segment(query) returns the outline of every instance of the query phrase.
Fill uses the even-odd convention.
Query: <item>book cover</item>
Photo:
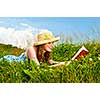
[[[89,51],[88,51],[83,45],[73,57],[72,60],[74,60],[86,55]]]

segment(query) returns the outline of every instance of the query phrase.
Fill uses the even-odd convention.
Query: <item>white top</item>
[[[17,35],[16,38],[16,42],[15,46],[17,46],[19,48],[25,49],[29,47],[33,46],[34,43],[37,39],[37,35],[32,33],[33,32],[24,32],[26,33],[21,34],[23,33]]]
[[[32,33],[32,31],[30,30],[20,30],[8,29],[10,28],[6,29],[3,28],[1,29],[0,30],[2,30],[2,32],[0,32],[0,43],[5,44],[9,45],[7,44],[9,44],[13,46],[15,46],[22,49],[26,49],[28,47],[33,46],[34,43],[37,39],[37,35]]]

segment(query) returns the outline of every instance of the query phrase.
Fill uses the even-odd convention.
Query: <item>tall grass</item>
[[[76,44],[84,43],[87,42],[85,43],[90,42],[98,42],[99,41],[100,43],[100,27],[95,25],[91,27],[90,28],[87,33],[84,33],[80,31],[75,31],[72,33],[65,32],[67,33],[65,33],[61,32],[63,33],[58,33],[58,36],[62,37],[61,38],[59,43],[63,43]]]
[[[96,42],[89,42],[87,43],[82,44],[76,45],[78,44],[72,44],[64,43],[55,45],[52,55],[53,59],[57,61],[64,61],[67,63],[80,48],[83,44],[89,51],[89,55],[88,53],[85,57],[83,57],[76,61],[72,61],[72,62],[69,66],[63,65],[65,66],[53,67],[48,67],[50,66],[49,64],[45,62],[38,66],[32,61],[28,62],[24,62],[18,63],[16,62],[10,63],[7,61],[1,61],[0,64],[0,82],[3,83],[40,83],[99,83],[100,81],[100,43]],[[1,57],[8,54],[13,54],[17,56],[24,51],[24,50],[13,47],[10,45],[4,45],[0,44],[0,55]]]

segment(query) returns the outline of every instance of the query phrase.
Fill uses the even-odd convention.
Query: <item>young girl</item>
[[[59,37],[54,37],[52,33],[48,31],[43,31],[42,33],[41,31],[39,35],[38,33],[37,40],[38,41],[34,42],[33,46],[30,46],[26,48],[26,51],[19,56],[17,57],[13,55],[7,55],[0,59],[0,60],[5,59],[11,61],[9,62],[15,61],[19,62],[22,61],[31,60],[35,61],[37,65],[40,65],[40,62],[43,62],[44,60],[48,62],[50,64],[59,63],[57,62],[52,60],[51,55],[53,47],[53,43],[59,40]]]

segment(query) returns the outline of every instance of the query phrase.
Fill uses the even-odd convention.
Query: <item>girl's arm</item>
[[[40,64],[37,58],[36,53],[36,48],[34,47],[30,47],[26,49],[26,52],[28,59],[35,61],[37,65],[41,65]]]

